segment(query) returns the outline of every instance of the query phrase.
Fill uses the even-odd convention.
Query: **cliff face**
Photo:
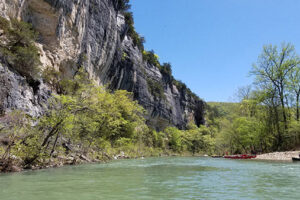
[[[111,89],[124,89],[134,93],[134,97],[148,112],[147,120],[150,125],[159,129],[172,124],[184,129],[188,121],[193,120],[199,125],[204,123],[204,102],[196,98],[188,92],[186,88],[179,89],[172,82],[169,75],[162,74],[157,67],[143,61],[143,56],[139,49],[135,47],[132,40],[126,33],[127,28],[124,17],[118,10],[117,1],[113,0],[0,0],[0,15],[7,18],[13,17],[32,23],[34,28],[40,33],[38,45],[40,48],[43,67],[52,66],[66,75],[71,77],[75,73],[79,66],[84,66],[93,80],[100,84],[106,84]],[[43,104],[50,95],[51,91],[42,82],[36,89],[30,86],[17,74],[2,63],[0,67],[0,109],[4,111],[13,108],[20,108],[33,115],[39,115],[44,108]],[[151,93],[149,82],[157,82],[164,91],[161,97]],[[26,91],[24,96],[21,91]]]

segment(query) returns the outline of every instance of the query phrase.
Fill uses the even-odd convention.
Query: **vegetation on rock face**
[[[0,32],[1,30],[0,39],[0,54],[8,64],[22,75],[26,77],[29,81],[30,80],[37,78],[39,71],[40,60],[39,59],[39,53],[38,49],[33,42],[37,39],[37,33],[33,30],[31,25],[27,23],[13,19],[9,21],[1,16],[0,18]]]
[[[159,153],[191,151],[194,153],[204,150],[207,138],[203,135],[203,131],[195,127],[189,131],[185,132],[172,128],[167,129],[163,132],[159,132],[153,131],[146,126],[144,117],[145,111],[136,101],[133,101],[131,93],[122,90],[111,93],[102,87],[96,86],[89,80],[86,72],[81,67],[73,80],[69,80],[69,84],[63,89],[63,93],[54,96],[49,103],[49,110],[42,116],[37,119],[33,119],[18,111],[14,111],[0,118],[0,154],[1,158],[0,165],[1,170],[5,171],[9,171],[12,165],[22,166],[24,168],[49,165],[54,160],[65,158],[65,162],[69,164],[76,162],[76,157],[83,157],[87,159],[101,160],[106,159],[123,151],[127,155],[131,157],[151,155],[158,155]],[[57,73],[52,72],[48,74],[50,83],[56,83]],[[72,162],[66,159],[72,157]],[[62,84],[60,79],[57,84]]]
[[[122,11],[126,11],[130,9],[131,7],[130,3],[129,5],[129,0],[116,0],[116,4],[118,5],[118,9]]]
[[[125,18],[125,22],[127,26],[126,30],[126,34],[132,39],[134,46],[137,46],[140,51],[143,51],[144,49],[145,38],[139,35],[136,31],[134,25],[133,13],[128,10],[132,7],[131,6],[129,3],[129,0],[116,0],[117,9],[121,11]]]
[[[200,100],[200,98],[187,87],[182,81],[178,80],[175,79],[172,74],[172,67],[170,63],[165,63],[161,64],[159,61],[159,57],[153,50],[149,51],[145,51],[144,49],[143,53],[143,57],[144,61],[158,68],[163,76],[165,76],[169,78],[171,84],[174,84],[180,91],[184,91],[185,92],[193,98],[197,100]],[[156,96],[162,96],[160,90],[161,87],[162,88],[161,84],[159,87],[156,83],[153,83],[153,81],[148,81],[148,85],[150,89],[150,91],[156,91],[154,92],[158,95]]]
[[[133,16],[132,12],[127,11],[125,12],[124,13],[125,20],[127,27],[127,33],[131,38],[133,42],[134,45],[137,46],[140,51],[143,51],[144,49],[145,38],[139,35],[136,31],[134,27],[134,23]]]
[[[150,64],[159,68],[160,68],[160,64],[158,55],[156,54],[155,53],[153,50],[149,51],[145,51],[145,49],[142,53],[143,55],[143,59],[144,61],[149,63]]]
[[[164,99],[166,98],[164,92],[164,90],[161,84],[162,83],[160,83],[156,81],[151,79],[147,79],[147,82],[148,88],[151,94],[155,97],[159,99]]]
[[[144,61],[158,68],[162,74],[164,76],[168,77],[170,81],[170,83],[175,85],[179,90],[183,90],[189,95],[193,98],[197,100],[201,99],[194,93],[182,82],[175,79],[172,74],[172,67],[170,63],[165,63],[161,64],[159,60],[159,56],[152,50],[148,51],[144,50],[144,48],[145,38],[140,36],[136,31],[134,27],[134,23],[133,14],[129,10],[131,6],[129,4],[129,0],[119,0],[117,5],[121,5],[122,9],[120,9],[123,13],[127,27],[127,34],[132,40],[134,45],[138,47],[142,54],[143,58]],[[148,85],[151,90],[150,92],[155,94],[159,97],[163,97],[160,90],[163,87],[156,85],[159,83],[153,83],[153,81],[148,81]],[[125,60],[124,57],[123,55],[122,59]]]
[[[171,77],[172,77],[172,67],[170,63],[162,63],[164,64],[160,66],[160,72],[165,75]]]

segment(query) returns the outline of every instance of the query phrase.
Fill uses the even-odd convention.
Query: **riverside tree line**
[[[253,66],[250,73],[255,79],[253,84],[239,89],[237,95],[240,99],[240,103],[210,103],[208,115],[209,121],[213,127],[217,127],[216,136],[216,144],[215,148],[216,152],[222,153],[226,152],[237,153],[264,152],[283,150],[292,150],[300,147],[299,99],[300,91],[300,59],[295,50],[294,45],[283,43],[280,47],[273,45],[268,45],[264,46],[262,52],[257,61]]]

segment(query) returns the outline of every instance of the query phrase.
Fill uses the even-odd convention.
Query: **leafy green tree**
[[[298,65],[298,60],[295,51],[294,46],[290,44],[283,44],[279,52],[278,53],[277,46],[271,46],[273,45],[264,46],[263,51],[261,55],[258,60],[257,64],[254,64],[251,73],[256,76],[256,82],[257,86],[264,88],[268,88],[269,94],[273,94],[271,97],[274,103],[276,101],[277,96],[281,106],[281,111],[283,119],[284,127],[284,131],[286,131],[288,127],[288,116],[286,112],[286,108],[287,102],[286,104],[287,87],[289,83],[289,75],[292,70]],[[282,142],[282,135],[279,133],[278,142],[280,145]]]
[[[164,132],[167,136],[169,141],[169,148],[176,152],[181,152],[183,150],[183,146],[182,135],[181,131],[174,127],[169,127],[165,129]]]

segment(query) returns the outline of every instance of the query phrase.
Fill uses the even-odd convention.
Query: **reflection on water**
[[[0,199],[11,200],[51,200],[55,199],[70,200],[125,199],[300,199],[299,187],[300,169],[300,165],[296,163],[283,163],[248,161],[205,158],[185,157],[171,157],[167,158],[154,158],[144,159],[115,161],[107,164],[98,164],[75,166],[69,166],[58,169],[51,169],[36,171],[30,171],[14,174],[6,174],[0,175]]]

